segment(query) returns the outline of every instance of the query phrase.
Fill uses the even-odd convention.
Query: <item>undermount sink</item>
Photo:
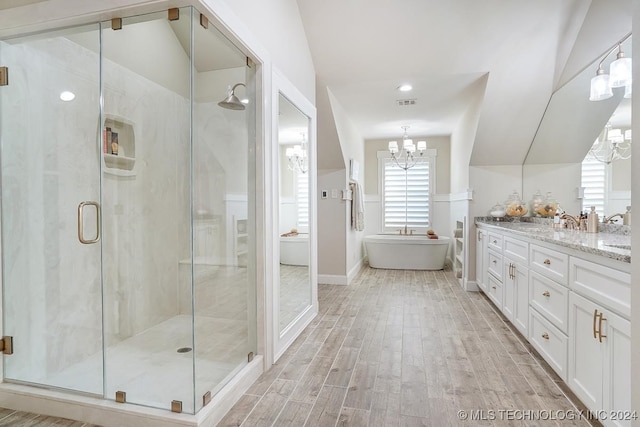
[[[605,244],[604,246],[616,248],[628,250],[631,250],[631,245],[617,244]]]

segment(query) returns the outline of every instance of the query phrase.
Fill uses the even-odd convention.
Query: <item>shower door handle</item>
[[[101,210],[98,202],[90,201],[82,201],[78,206],[78,237],[79,241],[83,244],[91,244],[96,243],[100,240],[101,228]],[[85,206],[94,206],[96,210],[96,234],[95,238],[91,239],[85,239],[84,234],[83,211]]]

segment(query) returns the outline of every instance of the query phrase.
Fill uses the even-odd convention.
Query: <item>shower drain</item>
[[[192,351],[192,348],[190,347],[180,347],[182,348],[178,348],[177,351],[179,353],[186,353]]]

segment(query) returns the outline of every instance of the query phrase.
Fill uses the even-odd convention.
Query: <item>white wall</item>
[[[346,202],[341,199],[340,191],[344,188],[346,172],[343,168],[339,170],[318,170],[318,283],[327,283],[346,284],[347,260],[346,250],[347,246],[346,240],[347,216],[347,209]],[[321,195],[323,190],[328,191],[328,198],[322,200]],[[336,198],[332,197],[332,190],[336,190]]]
[[[329,90],[328,93],[329,98],[335,122],[336,128],[346,167],[344,184],[342,188],[346,190],[349,186],[350,161],[353,159],[359,163],[359,176],[358,181],[360,185],[364,185],[364,179],[366,166],[364,159],[364,140],[354,124],[350,119],[342,106]],[[364,253],[362,242],[364,232],[354,230],[351,225],[351,217],[352,213],[351,202],[347,200],[346,205],[346,253],[347,257],[346,266],[347,284],[357,272],[362,264]],[[323,229],[318,229],[321,234]],[[365,219],[367,214],[365,210]]]
[[[256,36],[265,49],[270,53],[272,64],[276,67],[315,105],[315,71],[305,32],[301,20],[296,0],[272,0],[266,1],[244,0],[223,0],[231,9],[245,24],[251,33]]]
[[[640,309],[640,286],[631,286],[631,394],[632,410],[640,411]],[[636,94],[632,101],[632,122],[633,134],[640,135],[640,98],[637,94],[640,89],[640,67],[636,65],[633,69],[633,89]],[[632,149],[633,153],[631,158],[632,166],[631,176],[632,188],[632,200],[640,200],[640,146],[633,144]],[[640,221],[636,219],[632,224],[632,247],[640,248]],[[633,30],[640,29],[640,2],[635,1],[633,5]],[[637,284],[640,280],[640,263],[632,262],[631,282]],[[640,43],[634,43],[632,57],[640,58]],[[636,420],[631,424],[636,427],[640,425],[640,420]]]
[[[522,166],[516,165],[507,165],[505,166],[473,166],[469,167],[469,178],[472,185],[472,199],[469,203],[468,216],[470,220],[468,224],[468,236],[474,236],[476,229],[472,222],[474,217],[481,216],[488,216],[491,207],[497,203],[503,203],[514,190],[521,191],[522,187]],[[467,241],[468,280],[475,280],[475,251],[476,239],[468,238]]]
[[[472,152],[485,91],[489,77],[488,74],[480,78],[469,90],[469,97],[470,103],[464,115],[458,124],[451,136],[451,193],[465,192],[471,186],[469,166]]]

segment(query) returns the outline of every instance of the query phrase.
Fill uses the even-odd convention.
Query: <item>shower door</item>
[[[103,395],[101,283],[101,250],[99,236],[100,167],[98,137],[100,88],[99,75],[99,30],[97,24],[84,27],[15,39],[0,41],[0,66],[8,67],[8,85],[0,86],[0,120],[2,187],[2,212],[3,334],[13,337],[13,354],[4,356],[4,379]]]

